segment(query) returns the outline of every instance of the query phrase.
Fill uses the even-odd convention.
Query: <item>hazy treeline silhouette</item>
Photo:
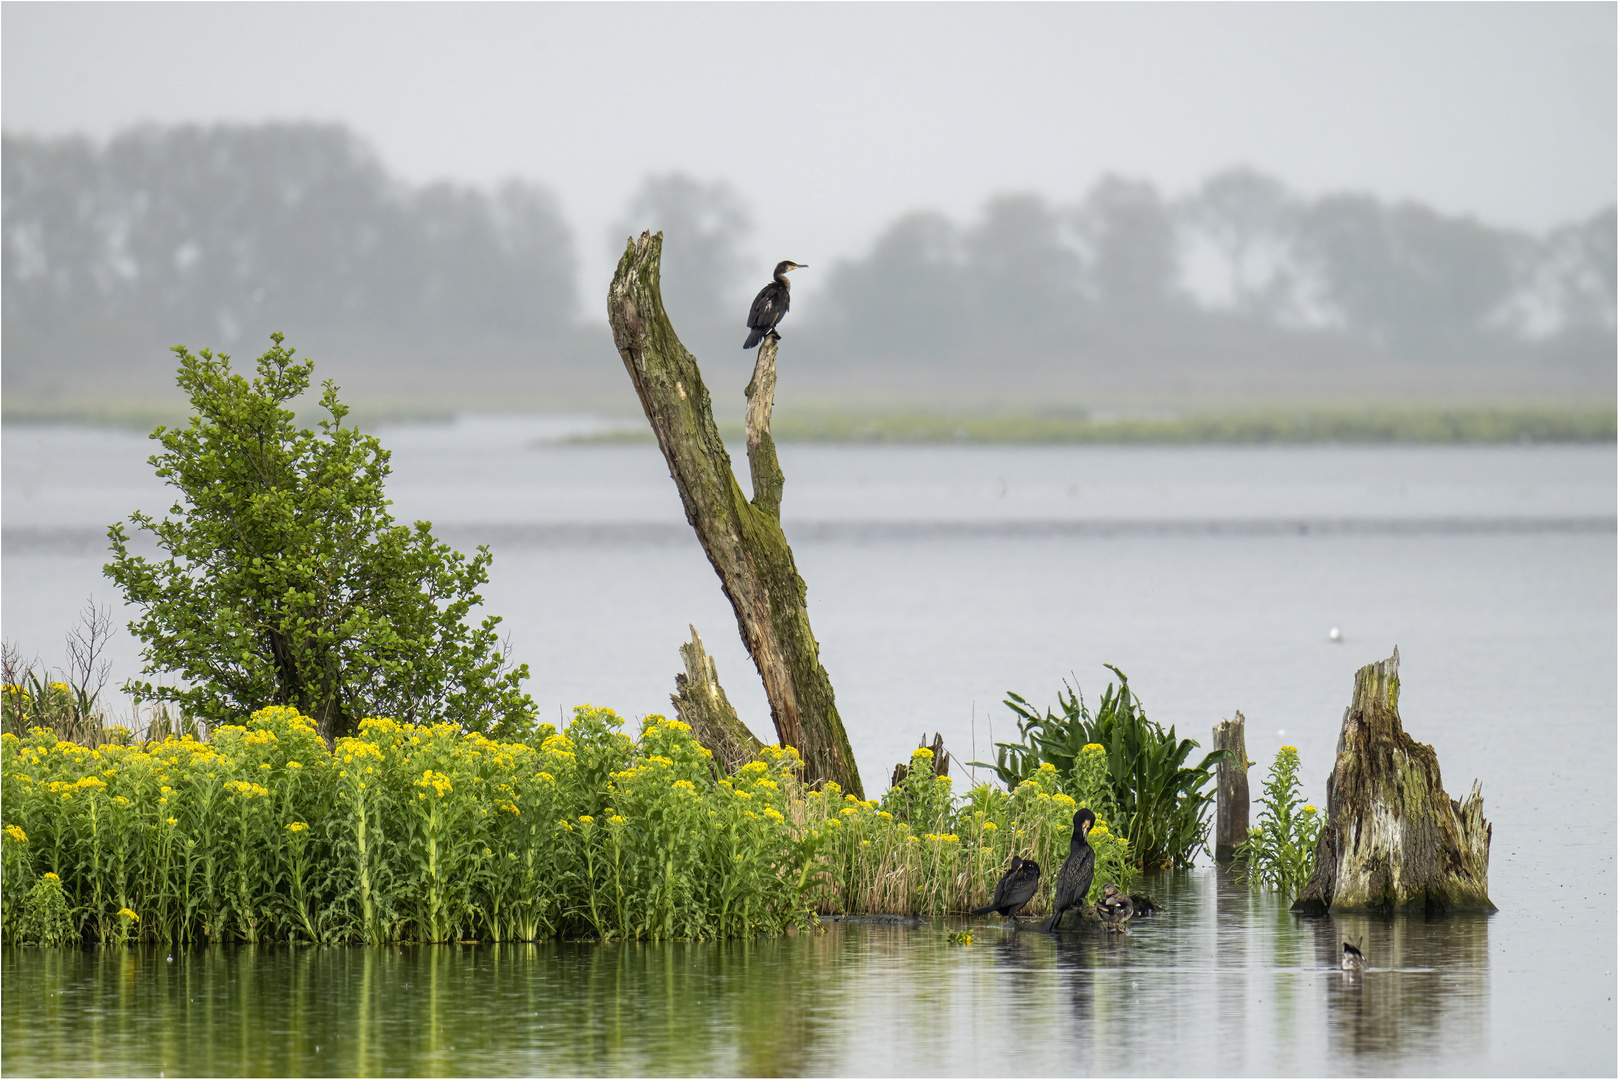
[[[779,257],[813,264],[786,331],[806,385],[822,397],[1028,401],[1273,396],[1612,397],[1615,341],[1615,209],[1538,236],[1356,194],[1307,199],[1260,173],[1235,168],[1172,200],[1144,181],[1108,176],[1067,204],[1025,194],[991,198],[969,223],[924,210],[896,219],[862,255],[836,260],[808,239],[794,252],[751,252],[751,210],[730,187],[674,173],[645,178],[611,242],[650,226],[666,231],[665,300],[683,335],[701,353],[739,347],[747,299]],[[3,194],[5,382],[8,402],[81,393],[91,372],[101,388],[127,392],[132,379],[162,378],[174,342],[257,351],[269,329],[285,329],[293,343],[335,356],[348,383],[394,394],[580,400],[624,389],[593,302],[580,303],[574,238],[551,192],[518,180],[487,190],[440,183],[414,188],[391,177],[365,142],[340,125],[291,123],[135,128],[100,144],[81,138],[3,137]]]

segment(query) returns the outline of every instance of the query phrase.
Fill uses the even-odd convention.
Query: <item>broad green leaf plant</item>
[[[1020,741],[997,744],[996,764],[972,763],[995,770],[999,779],[1011,789],[1036,775],[1043,766],[1053,766],[1066,792],[1076,799],[1097,797],[1079,790],[1083,755],[1088,746],[1097,745],[1105,750],[1108,792],[1116,807],[1115,826],[1129,842],[1138,867],[1189,866],[1207,837],[1209,808],[1215,796],[1213,768],[1228,752],[1212,751],[1192,766],[1186,763],[1197,741],[1177,738],[1173,726],[1166,731],[1145,715],[1122,670],[1107,664],[1120,681],[1117,690],[1109,683],[1093,716],[1076,688],[1066,687],[1057,694],[1061,715],[1047,709],[1042,716],[1022,696],[1010,692],[1006,704],[1018,717]]]

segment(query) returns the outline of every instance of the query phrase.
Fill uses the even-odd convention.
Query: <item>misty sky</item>
[[[1032,190],[1071,203],[1106,170],[1150,178],[1173,196],[1230,164],[1250,164],[1308,195],[1354,189],[1535,230],[1587,215],[1616,197],[1615,4],[1266,5],[332,4],[4,4],[0,110],[8,132],[106,134],[137,121],[343,120],[375,145],[390,168],[409,181],[447,178],[484,184],[515,173],[553,187],[576,231],[588,305],[604,288],[617,247],[607,233],[645,173],[675,169],[731,183],[754,209],[760,280],[779,257],[820,265],[861,252],[882,226],[902,211],[932,207],[966,219],[990,193]]]

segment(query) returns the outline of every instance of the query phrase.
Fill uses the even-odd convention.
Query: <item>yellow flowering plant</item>
[[[1322,824],[1322,816],[1314,805],[1304,804],[1300,794],[1298,753],[1295,747],[1282,745],[1273,761],[1264,784],[1265,795],[1257,801],[1265,808],[1260,815],[1257,827],[1250,827],[1247,840],[1237,846],[1235,855],[1241,862],[1245,876],[1253,888],[1280,892],[1289,900],[1294,898],[1307,881],[1311,871]]]

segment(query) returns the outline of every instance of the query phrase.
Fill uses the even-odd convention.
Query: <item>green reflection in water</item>
[[[196,949],[0,950],[0,1070],[6,1074],[379,1075],[709,1074],[720,1075],[1020,1073],[1111,1076],[1146,1073],[1489,1071],[1484,1038],[1489,997],[1487,920],[1302,919],[1210,869],[1148,881],[1168,911],[1136,923],[1129,935],[1034,933],[997,920],[906,925],[838,923],[820,934],[729,942],[636,944],[555,942],[493,946],[337,947],[266,945]],[[1362,937],[1375,970],[1347,978],[1335,966],[1344,934]],[[954,945],[946,934],[959,924],[973,927],[974,945]]]

